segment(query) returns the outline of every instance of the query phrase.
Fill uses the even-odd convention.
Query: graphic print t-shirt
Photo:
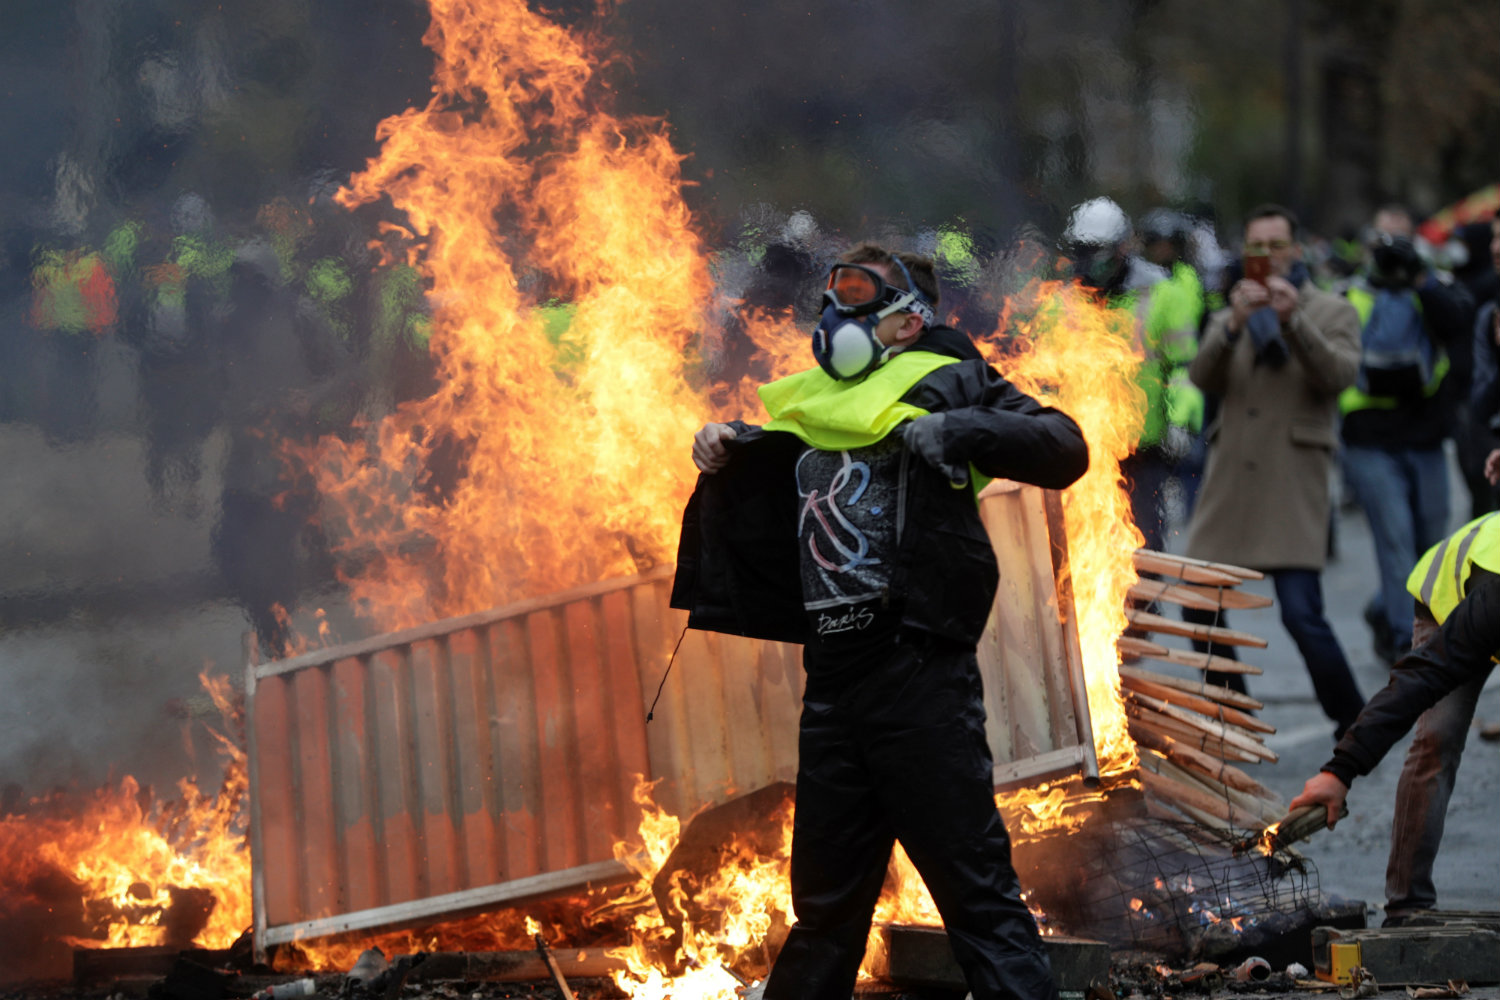
[[[843,658],[889,642],[899,626],[899,611],[891,600],[890,585],[897,542],[901,473],[905,448],[899,436],[893,435],[872,446],[845,451],[804,450],[796,464],[796,482],[799,495],[799,543],[804,601],[814,638],[822,653]]]

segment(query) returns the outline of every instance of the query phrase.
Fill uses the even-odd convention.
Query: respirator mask
[[[892,257],[895,267],[900,270],[910,289],[902,289],[889,284],[875,269],[859,264],[835,264],[831,270],[823,299],[824,306],[819,323],[812,335],[813,354],[824,371],[835,380],[850,380],[860,378],[881,365],[894,351],[880,342],[875,331],[881,319],[898,312],[913,312],[930,327],[934,320],[933,308],[917,288],[908,270],[899,259]]]

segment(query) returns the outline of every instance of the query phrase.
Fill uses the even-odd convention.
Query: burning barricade
[[[496,2],[481,16],[438,2],[426,40],[438,57],[432,102],[381,124],[382,152],[339,193],[346,208],[382,212],[380,250],[421,273],[439,379],[433,394],[369,416],[362,433],[287,453],[315,476],[352,603],[382,635],[248,665],[244,778],[197,823],[250,845],[228,851],[242,866],[209,886],[177,872],[94,885],[71,857],[55,867],[93,898],[116,898],[131,931],[95,943],[227,947],[248,927],[256,954],[284,969],[349,970],[363,952],[532,952],[539,932],[557,949],[548,973],[613,969],[617,987],[632,995],[724,996],[765,973],[788,923],[786,841],[801,683],[793,648],[688,632],[653,725],[645,723],[682,625],[666,594],[680,511],[693,481],[686,442],[705,414],[753,411],[746,379],[805,367],[805,335],[786,314],[738,313],[689,221],[677,157],[660,122],[615,119],[599,106],[592,46],[519,2]],[[981,501],[1004,581],[981,645],[996,786],[1031,900],[1044,929],[1096,936],[1111,946],[1201,956],[1319,900],[1312,867],[1258,854],[1233,858],[1225,831],[1256,829],[1279,811],[1261,786],[1227,761],[1273,760],[1252,717],[1228,694],[1119,665],[1121,651],[1201,669],[1222,664],[1124,633],[1168,627],[1127,601],[1230,602],[1243,572],[1158,559],[1140,567],[1170,581],[1141,582],[1119,464],[1139,438],[1141,404],[1132,321],[1071,284],[1038,280],[1013,296],[979,346],[1013,384],[1073,415],[1091,447],[1091,471],[1063,494],[995,482]],[[937,924],[936,913],[909,864],[898,855],[877,918],[884,924]],[[205,926],[175,932],[171,888],[213,892]],[[445,963],[429,957],[420,974],[438,976]],[[872,970],[886,950],[876,934]]]

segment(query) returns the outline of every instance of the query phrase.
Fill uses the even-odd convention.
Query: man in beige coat
[[[1293,212],[1268,204],[1252,211],[1245,229],[1246,273],[1260,277],[1240,279],[1229,292],[1230,307],[1213,315],[1189,373],[1194,384],[1223,400],[1217,421],[1208,433],[1210,449],[1200,496],[1189,531],[1186,553],[1193,557],[1256,568],[1272,575],[1283,622],[1303,657],[1322,710],[1336,724],[1336,737],[1357,717],[1364,704],[1339,643],[1324,615],[1320,576],[1326,557],[1330,519],[1330,476],[1336,453],[1337,394],[1357,378],[1360,354],[1359,318],[1344,298],[1315,289],[1301,260]],[[1241,674],[1212,675],[1211,680],[1243,689]]]

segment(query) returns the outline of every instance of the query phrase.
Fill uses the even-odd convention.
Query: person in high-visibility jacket
[[[1417,729],[1400,777],[1386,877],[1386,926],[1398,925],[1414,911],[1434,908],[1437,900],[1432,874],[1457,770],[1479,696],[1500,652],[1500,513],[1491,513],[1468,523],[1427,551],[1411,572],[1407,585],[1416,602],[1413,649],[1395,663],[1387,686],[1371,698],[1335,748],[1333,755],[1290,804],[1291,808],[1318,804],[1326,806],[1330,829],[1335,823],[1354,777],[1369,773],[1414,724]],[[1492,484],[1500,480],[1500,452],[1490,454],[1485,470]]]
[[[1122,462],[1121,471],[1129,487],[1133,518],[1149,550],[1165,548],[1162,490],[1175,470],[1178,454],[1169,442],[1169,428],[1177,421],[1198,424],[1191,431],[1201,429],[1201,396],[1186,377],[1186,367],[1197,353],[1197,332],[1203,306],[1200,285],[1188,266],[1183,276],[1134,253],[1135,233],[1130,221],[1118,204],[1103,196],[1075,206],[1059,244],[1081,285],[1094,289],[1108,306],[1134,314],[1133,330],[1143,358],[1136,381],[1146,396],[1144,426],[1135,451]]]
[[[1440,540],[1448,524],[1450,498],[1444,442],[1451,425],[1450,351],[1468,335],[1473,320],[1466,293],[1438,281],[1426,267],[1411,240],[1401,234],[1378,234],[1371,251],[1371,266],[1345,293],[1367,329],[1379,295],[1408,299],[1432,350],[1432,362],[1424,377],[1414,369],[1408,386],[1378,388],[1367,373],[1372,355],[1363,354],[1360,382],[1344,389],[1339,398],[1343,476],[1365,514],[1373,538],[1380,583],[1364,611],[1377,657],[1390,664],[1411,644],[1412,601],[1403,584],[1418,555]]]
[[[1186,259],[1193,222],[1187,215],[1160,207],[1145,214],[1140,224],[1144,259],[1168,271],[1168,278],[1151,288],[1145,323],[1147,345],[1154,345],[1154,363],[1160,383],[1160,403],[1148,414],[1146,431],[1141,438],[1140,449],[1156,448],[1171,464],[1171,471],[1180,484],[1185,515],[1190,517],[1203,467],[1205,446],[1202,435],[1206,415],[1205,396],[1188,376],[1187,367],[1195,357],[1208,301],[1198,270]]]

